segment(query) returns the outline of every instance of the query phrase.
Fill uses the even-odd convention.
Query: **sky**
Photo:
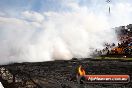
[[[106,3],[106,0],[1,0],[0,3],[0,47],[0,60],[1,60],[0,64],[5,64],[15,62],[36,62],[56,60],[61,59],[68,60],[74,57],[81,58],[90,57],[95,49],[99,49],[100,50],[104,48],[104,42],[113,43],[117,43],[118,40],[114,31],[112,28],[132,23],[132,0],[113,0],[109,3]],[[109,15],[109,6],[111,10]]]
[[[12,17],[19,18],[20,18],[21,13],[25,11],[32,11],[40,13],[42,13],[51,11],[56,12],[67,12],[73,10],[73,6],[75,9],[78,4],[79,6],[83,7],[86,7],[90,9],[90,10],[98,15],[99,14],[103,14],[108,15],[108,7],[111,6],[111,14],[112,16],[108,18],[114,18],[119,19],[123,17],[123,20],[122,25],[125,24],[129,24],[125,20],[129,21],[128,20],[132,11],[132,1],[130,0],[111,0],[110,4],[107,3],[106,0],[1,0],[0,5],[0,16]],[[115,14],[120,14],[120,16],[115,16]],[[67,6],[71,4],[75,4],[72,6]],[[121,25],[121,24],[122,23],[118,24],[116,25]],[[124,16],[127,16],[127,17],[124,18]],[[75,5],[76,3],[76,6]],[[129,15],[129,17],[128,16]]]

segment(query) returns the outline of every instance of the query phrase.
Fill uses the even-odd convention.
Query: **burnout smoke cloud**
[[[66,8],[70,9],[70,11],[45,11],[40,13],[40,12],[29,10],[19,12],[21,13],[19,17],[13,17],[1,16],[0,19],[0,61],[1,59],[0,64],[5,64],[13,62],[33,62],[48,61],[58,59],[62,59],[66,60],[70,59],[74,57],[89,57],[94,50],[97,49],[102,49],[105,47],[103,46],[104,42],[106,42],[111,43],[116,41],[116,36],[113,29],[111,29],[113,25],[114,24],[111,24],[110,16],[104,12],[102,11],[101,13],[97,14],[97,12],[94,12],[93,9],[86,6],[83,6],[73,0],[71,1],[66,2],[62,0],[61,2],[64,6]],[[117,16],[116,15],[113,11],[112,19]]]

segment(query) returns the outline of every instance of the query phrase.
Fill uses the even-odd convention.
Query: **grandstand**
[[[114,44],[106,44],[108,43],[105,44],[106,48],[102,50],[98,51],[97,51],[99,55],[116,56],[121,57],[119,56],[123,57],[122,56],[128,57],[132,57],[132,24],[128,24],[130,25],[117,27],[115,29],[118,36],[117,36],[119,41],[117,45],[113,43]]]

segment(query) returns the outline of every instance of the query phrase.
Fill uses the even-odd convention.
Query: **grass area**
[[[109,57],[105,56],[107,57],[103,56],[104,57],[99,56],[95,58],[98,59],[109,59],[114,60],[118,59],[119,61],[119,59],[124,60],[132,60],[132,58],[127,57],[129,58],[125,57]]]

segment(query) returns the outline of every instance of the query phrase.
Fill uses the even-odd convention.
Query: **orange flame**
[[[81,64],[78,69],[79,75],[82,76],[86,75],[85,71],[82,67]]]

